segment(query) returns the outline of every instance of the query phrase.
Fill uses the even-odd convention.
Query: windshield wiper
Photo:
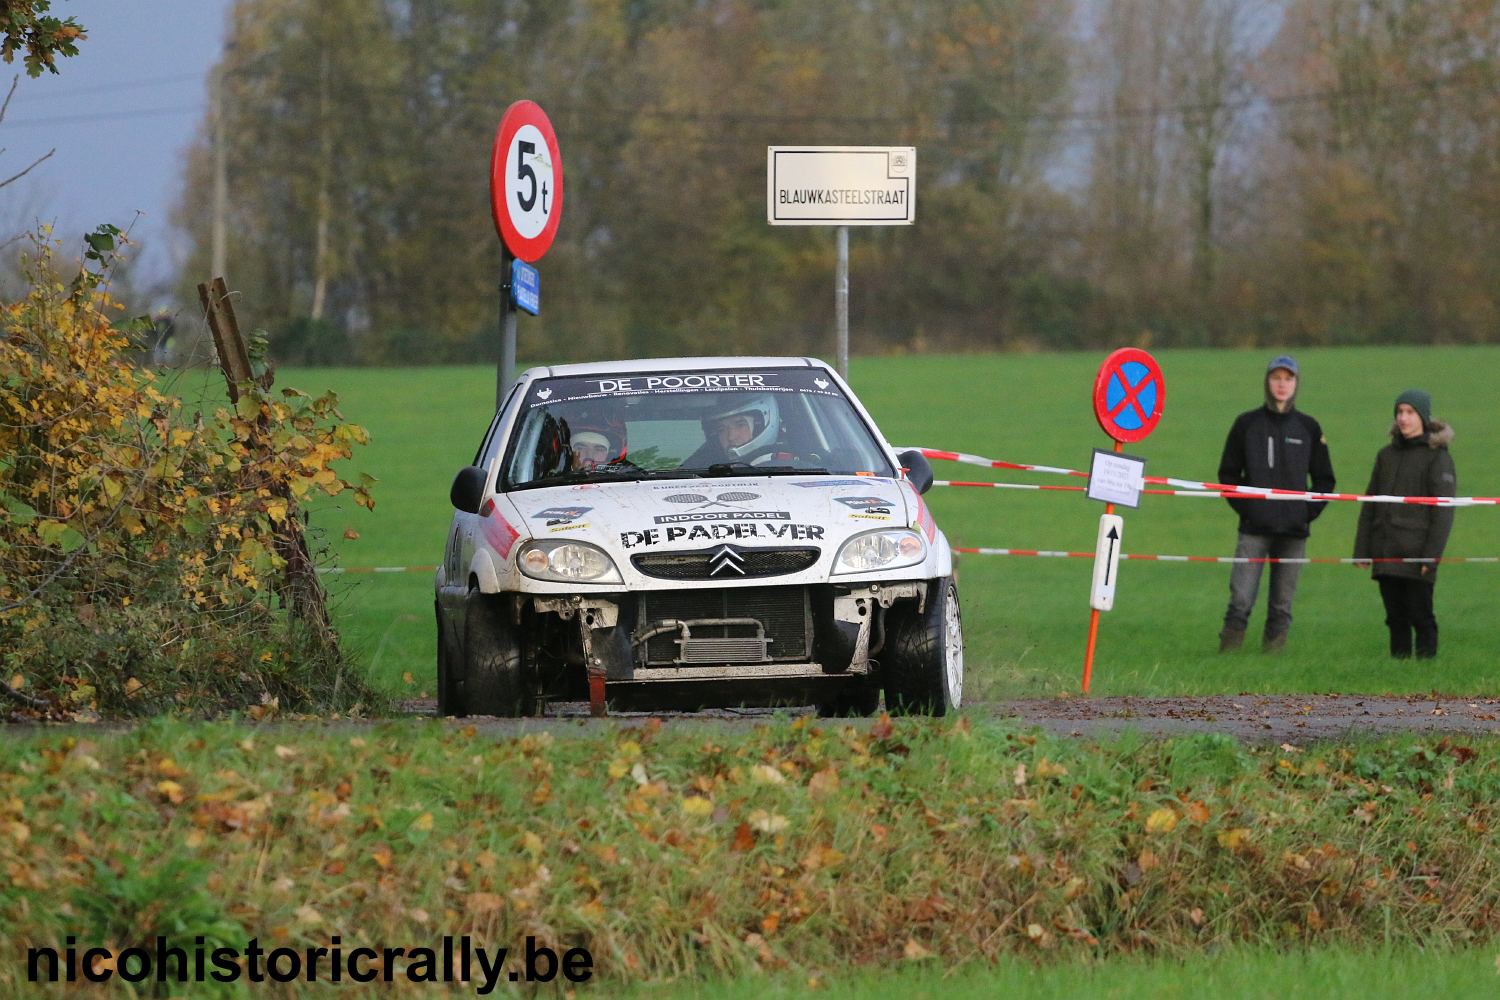
[[[822,468],[781,465],[759,466],[740,461],[711,464],[703,473],[705,476],[718,477],[740,475],[765,476],[805,475],[828,475],[828,470]]]
[[[626,465],[605,465],[590,469],[574,470],[547,476],[509,487],[515,489],[539,488],[597,482],[625,482],[649,479],[697,478],[704,474],[698,470],[648,470]]]

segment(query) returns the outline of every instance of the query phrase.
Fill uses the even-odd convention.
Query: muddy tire
[[[456,714],[516,717],[528,714],[533,702],[525,681],[520,643],[515,628],[508,619],[502,599],[472,589],[466,599],[464,632],[459,670],[455,671]]]
[[[461,694],[456,684],[456,666],[459,661],[446,627],[440,605],[435,601],[436,633],[436,662],[438,715],[443,716],[454,716],[467,714],[461,702]]]
[[[930,581],[924,609],[919,614],[913,607],[893,623],[886,653],[882,658],[887,710],[892,715],[922,714],[937,717],[952,713],[961,705],[963,680],[963,640],[957,588],[951,577]]]

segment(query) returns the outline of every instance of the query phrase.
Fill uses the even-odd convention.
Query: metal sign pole
[[[1088,694],[1090,690],[1093,662],[1095,653],[1100,611],[1096,608],[1091,609],[1081,687],[1084,694]],[[1106,502],[1105,511],[1106,515],[1113,514],[1115,504]],[[1117,440],[1112,448],[1117,455],[1122,451],[1122,443]]]
[[[517,310],[512,298],[510,285],[512,280],[512,254],[506,249],[502,255],[502,278],[499,286],[500,300],[500,322],[502,334],[501,354],[497,370],[496,409],[501,407],[514,379],[516,360]]]
[[[835,292],[837,338],[836,355],[838,372],[844,380],[848,381],[849,344],[848,317],[849,293],[848,264],[848,226],[838,226],[837,231],[837,258]]]

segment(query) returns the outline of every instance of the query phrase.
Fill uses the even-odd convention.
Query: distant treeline
[[[799,144],[912,145],[919,151],[915,226],[852,230],[850,310],[855,351],[948,349],[1491,341],[1500,322],[1500,0],[840,0],[237,0],[212,112],[192,153],[178,220],[194,239],[182,291],[208,276],[214,239],[216,161],[223,163],[225,272],[282,361],[366,363],[489,359],[494,353],[500,251],[487,204],[489,154],[501,113],[517,98],[540,102],[558,130],[566,179],[558,241],[541,263],[543,317],[522,321],[522,357],[573,358],[716,352],[828,353],[834,308],[832,230],[766,225],[766,146]]]

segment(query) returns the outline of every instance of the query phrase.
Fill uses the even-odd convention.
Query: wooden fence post
[[[285,484],[278,483],[270,487],[274,495],[286,502],[287,514],[274,534],[274,549],[285,562],[285,575],[278,592],[292,616],[311,626],[334,655],[338,655],[337,639],[328,617],[325,597],[302,530],[303,516]],[[243,387],[257,385],[263,391],[270,389],[273,377],[269,369],[260,379],[256,380],[224,278],[215,276],[211,283],[200,283],[197,287],[207,321],[213,336],[221,369],[226,379],[230,401],[237,405]],[[269,426],[263,414],[256,423],[259,448],[269,448]],[[252,479],[258,477],[260,471],[252,467],[248,472]]]

